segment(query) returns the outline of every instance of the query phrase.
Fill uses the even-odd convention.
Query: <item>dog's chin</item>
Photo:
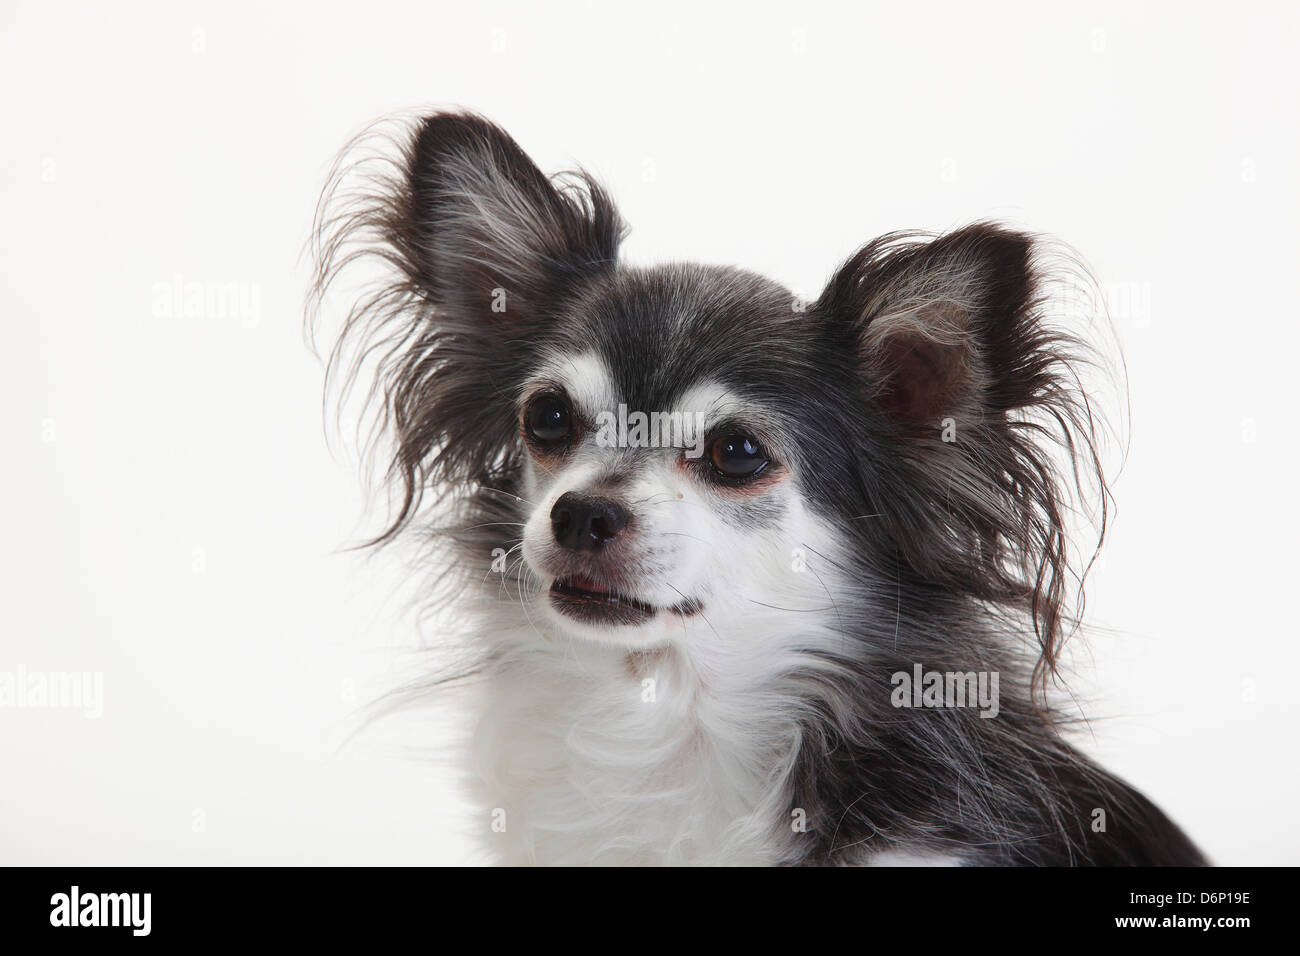
[[[701,610],[698,602],[687,600],[669,607],[657,606],[634,596],[612,590],[590,579],[579,576],[555,578],[542,597],[550,618],[563,633],[604,644],[628,648],[642,648],[662,645],[683,633],[683,621]]]

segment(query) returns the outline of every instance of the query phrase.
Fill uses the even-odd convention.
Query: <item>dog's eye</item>
[[[738,434],[721,436],[714,440],[709,451],[710,459],[714,469],[724,477],[735,480],[742,480],[754,477],[766,467],[769,461],[759,444],[750,436]]]
[[[530,438],[541,444],[555,444],[563,442],[568,439],[572,431],[572,416],[569,406],[562,397],[554,394],[543,394],[534,398],[528,403],[524,417],[525,426]]]

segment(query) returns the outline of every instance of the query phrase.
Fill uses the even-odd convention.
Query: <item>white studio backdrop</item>
[[[453,772],[412,754],[446,737],[444,719],[425,715],[351,736],[359,706],[403,676],[415,628],[398,600],[401,565],[342,551],[366,529],[355,461],[325,447],[320,364],[303,342],[300,313],[309,267],[301,253],[328,165],[349,137],[374,117],[427,104],[472,107],[499,122],[549,171],[581,163],[607,182],[634,230],[624,249],[629,260],[697,259],[763,271],[809,296],[859,243],[896,228],[942,229],[989,216],[1064,239],[1085,256],[1107,292],[1131,381],[1132,450],[1115,490],[1120,510],[1088,600],[1095,632],[1074,687],[1095,719],[1083,746],[1155,799],[1221,864],[1297,863],[1295,712],[1297,539],[1295,383],[1300,147],[1297,7],[1279,2],[1202,10],[1179,4],[968,5],[828,4],[572,4],[543,11],[527,5],[138,3],[130,7],[0,3],[0,313],[4,319],[0,672],[95,673],[103,680],[98,709],[0,707],[0,863],[457,863],[476,859],[467,832],[487,822],[463,806]],[[198,312],[186,306],[194,282],[206,293]]]

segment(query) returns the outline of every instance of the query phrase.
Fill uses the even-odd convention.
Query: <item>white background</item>
[[[1108,291],[1132,382],[1132,450],[1116,491],[1121,509],[1088,605],[1097,632],[1074,689],[1093,700],[1087,749],[1152,796],[1222,864],[1299,863],[1295,806],[1297,633],[1296,268],[1300,260],[1299,22],[1294,4],[1001,6],[749,4],[727,13],[702,3],[591,4],[544,12],[491,4],[369,3],[349,14],[316,4],[259,4],[41,5],[0,3],[0,288],[3,454],[0,670],[102,672],[104,716],[91,720],[74,710],[0,709],[0,863],[455,862],[473,859],[464,831],[487,823],[460,808],[454,776],[404,749],[439,744],[441,723],[412,721],[347,741],[357,707],[403,674],[415,628],[392,599],[401,567],[340,552],[365,527],[355,461],[328,452],[322,430],[320,365],[303,343],[299,316],[308,272],[300,253],[329,161],[354,131],[382,114],[425,104],[471,106],[500,122],[550,171],[579,161],[607,181],[634,230],[625,252],[635,262],[684,257],[747,266],[815,295],[834,264],[871,236],[898,228],[941,229],[989,216],[1064,238],[1086,257]],[[249,314],[169,315],[166,289],[178,279],[255,295]]]

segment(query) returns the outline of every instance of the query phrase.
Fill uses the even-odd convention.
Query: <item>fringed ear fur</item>
[[[924,581],[1003,606],[1014,605],[1031,615],[1041,648],[1034,683],[1044,691],[1080,609],[1070,609],[1070,578],[1081,584],[1085,572],[1073,567],[1065,521],[1075,495],[1101,494],[1100,535],[1104,535],[1109,500],[1098,450],[1099,424],[1079,383],[1079,365],[1092,359],[1078,339],[1048,326],[1033,238],[982,222],[928,241],[916,235],[892,235],[872,242],[845,263],[829,283],[817,306],[833,326],[856,343],[864,399],[874,410],[883,441],[896,452],[877,465],[887,471],[876,490],[881,517],[902,558]]]
[[[378,263],[387,275],[373,293],[360,299],[348,317],[329,360],[329,373],[345,396],[358,381],[372,382],[367,404],[372,436],[386,436],[392,445],[388,471],[401,490],[390,525],[375,543],[391,539],[414,516],[426,488],[492,481],[515,468],[519,452],[512,403],[515,389],[531,362],[540,327],[581,284],[614,264],[624,228],[610,199],[597,183],[581,171],[547,179],[509,135],[485,119],[469,113],[437,113],[390,130],[368,130],[345,150],[323,194],[314,234],[316,307],[337,277],[356,263]]]

